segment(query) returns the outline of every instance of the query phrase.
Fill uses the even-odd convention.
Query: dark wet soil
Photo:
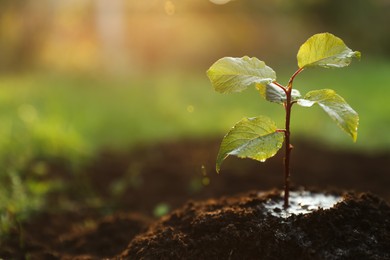
[[[0,242],[0,259],[96,259],[110,258],[139,259],[143,255],[145,259],[184,258],[242,259],[265,256],[276,259],[283,259],[283,252],[289,253],[284,256],[298,256],[302,259],[357,259],[361,256],[371,256],[362,259],[385,259],[389,257],[390,239],[389,208],[385,201],[390,201],[390,177],[387,164],[390,160],[390,152],[367,153],[336,150],[321,146],[314,146],[307,142],[296,142],[292,160],[292,180],[295,185],[317,190],[343,192],[354,190],[344,201],[331,210],[323,210],[306,216],[295,216],[282,220],[262,212],[261,202],[273,194],[258,196],[258,191],[266,191],[283,186],[281,154],[263,163],[229,158],[222,167],[221,174],[217,175],[214,169],[219,140],[188,140],[141,146],[128,152],[105,149],[83,167],[76,170],[61,160],[36,159],[46,163],[50,172],[48,177],[63,183],[63,188],[49,195],[45,212],[36,213]],[[172,211],[165,218],[158,220],[165,211]],[[371,192],[381,198],[365,193],[360,192]]]
[[[201,202],[191,202],[154,224],[148,231],[132,240],[127,250],[120,256],[125,259],[390,259],[390,206],[382,200],[369,194],[346,194],[344,200],[328,210],[317,210],[304,215],[293,215],[285,219],[271,214],[264,206],[269,200],[281,200],[279,192],[275,191],[265,194],[254,192],[233,197],[227,197],[216,200],[208,200]]]

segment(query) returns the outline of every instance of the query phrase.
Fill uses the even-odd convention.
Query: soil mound
[[[280,192],[273,191],[268,193],[251,192],[240,196],[226,197],[216,200],[211,199],[201,202],[190,202],[153,225],[147,232],[136,237],[122,254],[121,258],[130,259],[264,259],[390,259],[390,206],[383,200],[368,193],[357,194],[353,193],[344,195],[343,200],[330,209],[319,209],[307,214],[292,215],[288,218],[276,217],[264,206],[271,200],[281,200]]]
[[[269,252],[265,244],[268,240],[284,247],[276,251],[277,255],[301,243],[302,255],[317,256],[322,248],[329,249],[328,240],[336,238],[337,230],[348,230],[354,234],[344,241],[350,241],[351,250],[357,250],[356,245],[366,252],[361,242],[372,241],[372,259],[381,252],[379,246],[390,241],[390,237],[380,232],[388,232],[388,208],[379,204],[384,202],[369,195],[348,197],[357,199],[356,206],[365,201],[374,203],[365,210],[350,210],[349,214],[332,215],[326,210],[317,217],[313,216],[291,217],[276,225],[275,232],[266,233],[268,224],[279,221],[276,217],[261,213],[261,202],[273,194],[261,196],[257,193],[231,197],[252,190],[267,191],[283,186],[282,153],[262,163],[232,157],[224,163],[221,174],[215,174],[215,159],[220,142],[219,138],[182,140],[139,146],[128,151],[103,149],[77,170],[60,158],[39,158],[25,169],[25,176],[33,176],[35,163],[46,165],[48,173],[44,176],[38,175],[36,181],[51,180],[61,184],[62,188],[52,191],[47,197],[45,211],[32,213],[29,218],[15,226],[6,237],[0,234],[0,258],[7,259],[99,259],[119,256],[127,248],[122,258],[135,259],[149,251],[164,250],[162,256],[153,255],[151,259],[172,258],[167,252],[190,253],[195,250],[207,252],[204,258],[212,257],[211,252],[225,250],[226,259],[244,258],[254,252]],[[306,188],[313,187],[328,191],[335,190],[363,192],[371,192],[390,202],[388,163],[390,159],[390,151],[378,151],[374,152],[333,149],[325,146],[297,140],[294,144],[292,167],[292,185],[297,184]],[[151,245],[142,244],[146,237],[145,233],[132,242],[136,235],[144,232],[154,218],[184,205],[189,199],[204,202],[190,203],[155,225],[148,234],[157,230],[165,230],[163,235],[157,232],[155,240],[149,237]],[[244,253],[234,248],[243,248],[248,239],[260,244]],[[355,218],[368,230],[356,229],[356,235],[352,229]],[[229,243],[211,240],[225,235],[232,239]],[[305,226],[309,220],[317,223],[311,231]],[[176,243],[178,247],[162,249],[163,245]],[[326,235],[322,242],[314,242],[322,233]],[[195,247],[195,243],[204,243],[205,249]],[[379,229],[367,235],[372,226]],[[156,214],[160,206],[166,212]],[[327,225],[328,229],[322,232],[321,225]],[[360,238],[355,244],[348,239]],[[340,259],[346,253],[339,249]],[[292,229],[297,224],[303,231]],[[226,196],[220,200],[204,200]],[[338,221],[343,220],[346,226],[341,226]],[[203,212],[204,217],[194,217]],[[184,224],[186,219],[194,223]],[[376,211],[384,207],[385,211]]]

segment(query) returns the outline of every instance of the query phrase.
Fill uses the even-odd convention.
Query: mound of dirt
[[[320,209],[306,214],[292,215],[287,218],[276,216],[267,209],[266,205],[271,200],[281,200],[280,192],[274,191],[269,193],[254,192],[243,195],[199,202],[190,202],[180,209],[176,210],[153,225],[147,232],[136,237],[120,257],[124,259],[390,259],[390,207],[386,202],[370,194],[346,194],[343,200],[330,209]]]
[[[37,212],[26,221],[18,224],[8,236],[0,236],[0,259],[95,259],[108,258],[120,255],[130,242],[127,253],[140,254],[142,237],[132,240],[137,235],[145,231],[152,220],[157,220],[161,213],[156,210],[160,208],[168,212],[182,206],[189,200],[204,200],[243,193],[252,190],[265,191],[283,187],[282,153],[262,163],[232,158],[225,161],[219,176],[215,172],[215,160],[221,138],[216,139],[184,140],[143,146],[127,151],[116,151],[104,149],[77,171],[60,158],[37,158],[37,162],[31,162],[31,169],[27,167],[25,175],[33,176],[34,163],[44,164],[49,172],[44,176],[39,176],[38,180],[46,178],[62,184],[62,188],[49,194],[47,198],[45,212]],[[292,182],[307,188],[314,187],[326,191],[335,190],[363,192],[369,191],[390,202],[390,196],[388,166],[390,155],[388,151],[370,153],[331,149],[321,145],[313,145],[309,142],[296,141],[292,156]],[[241,245],[250,234],[234,236],[230,232],[239,232],[241,226],[245,227],[249,224],[241,221],[249,220],[255,215],[261,219],[250,220],[261,225],[263,220],[278,222],[273,216],[266,216],[257,209],[248,206],[261,204],[264,198],[253,195],[245,195],[241,206],[238,197],[211,202],[218,206],[207,206],[207,202],[187,204],[186,208],[191,211],[188,219],[193,218],[195,213],[204,210],[212,220],[214,214],[227,225],[222,226],[216,222],[206,222],[197,228],[178,223],[184,218],[184,211],[176,211],[178,224],[182,225],[186,237],[182,242],[174,240],[181,237],[176,234],[178,228],[167,229],[164,243],[182,243],[187,249],[192,248],[187,239],[195,236],[185,229],[193,230],[199,238],[217,230],[237,239],[236,243]],[[293,238],[293,232],[289,224],[299,220],[314,219],[314,217],[292,217],[286,222],[277,224],[278,233],[272,234],[264,233],[258,237],[261,245],[267,239],[278,238],[277,242],[288,247],[286,239],[276,237],[285,233]],[[385,223],[370,217],[384,212],[376,212],[375,208],[382,202],[369,195],[358,197],[359,203],[366,201],[374,203],[371,209],[363,210],[372,212],[362,219],[367,220],[366,226],[379,225]],[[213,207],[224,209],[220,213],[227,212],[228,216],[219,216],[217,211],[209,213]],[[303,237],[303,243],[308,249],[312,247],[310,237]],[[330,225],[347,229],[339,224],[337,215],[335,220],[329,220]],[[345,223],[351,218],[360,218],[355,215],[360,210],[351,211]],[[362,240],[378,239],[376,232]],[[227,254],[236,259],[237,252],[229,249]],[[322,243],[312,244],[326,248],[327,240]],[[210,242],[216,251],[222,245]],[[320,216],[328,216],[329,211],[319,212]],[[389,237],[385,237],[377,243],[390,241]],[[175,215],[170,215],[169,219],[174,223]],[[253,230],[263,230],[265,224]],[[337,232],[331,226],[327,232]],[[305,230],[303,222],[297,226]],[[206,249],[211,247],[203,239]],[[351,237],[359,237],[359,228],[358,232]],[[175,238],[170,242],[168,241],[175,233]],[[373,243],[372,251],[378,248]],[[223,208],[223,200],[228,204]]]

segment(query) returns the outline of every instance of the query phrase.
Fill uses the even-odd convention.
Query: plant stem
[[[304,69],[300,68],[293,74],[289,81],[286,92],[286,100],[284,104],[285,109],[286,113],[285,124],[285,132],[284,130],[285,138],[285,146],[284,169],[284,207],[286,210],[289,206],[289,201],[290,181],[290,157],[291,151],[293,147],[290,142],[290,130],[291,108],[295,102],[292,99],[291,92],[292,94],[292,87],[294,78]]]
[[[290,129],[291,109],[292,105],[291,100],[291,91],[287,91],[287,96],[285,106],[286,115],[285,124],[285,132],[284,130],[285,138],[285,147],[284,168],[284,207],[285,209],[289,207],[289,201],[290,179],[290,156],[292,148],[293,148],[290,142]]]

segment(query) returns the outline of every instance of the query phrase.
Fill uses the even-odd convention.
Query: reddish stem
[[[303,71],[303,68],[299,68],[292,76],[289,81],[288,86],[289,89],[292,88],[293,81],[298,74]]]
[[[273,83],[280,88],[287,94],[287,90],[285,86],[282,85],[275,81]]]
[[[292,97],[291,95],[292,91],[292,87],[294,79],[304,68],[300,68],[293,74],[289,81],[286,92],[286,100],[284,103],[286,113],[285,128],[284,135],[285,133],[285,146],[284,169],[284,207],[285,209],[289,207],[289,201],[290,181],[290,157],[291,151],[293,147],[290,142],[290,125],[291,113],[291,109],[295,101],[292,101]]]
[[[284,208],[288,208],[289,206],[289,201],[290,179],[290,156],[292,148],[292,146],[290,143],[290,129],[291,107],[292,107],[291,100],[291,91],[288,91],[285,104],[286,117],[285,122],[285,132],[284,130],[285,138],[285,147],[284,168]]]

